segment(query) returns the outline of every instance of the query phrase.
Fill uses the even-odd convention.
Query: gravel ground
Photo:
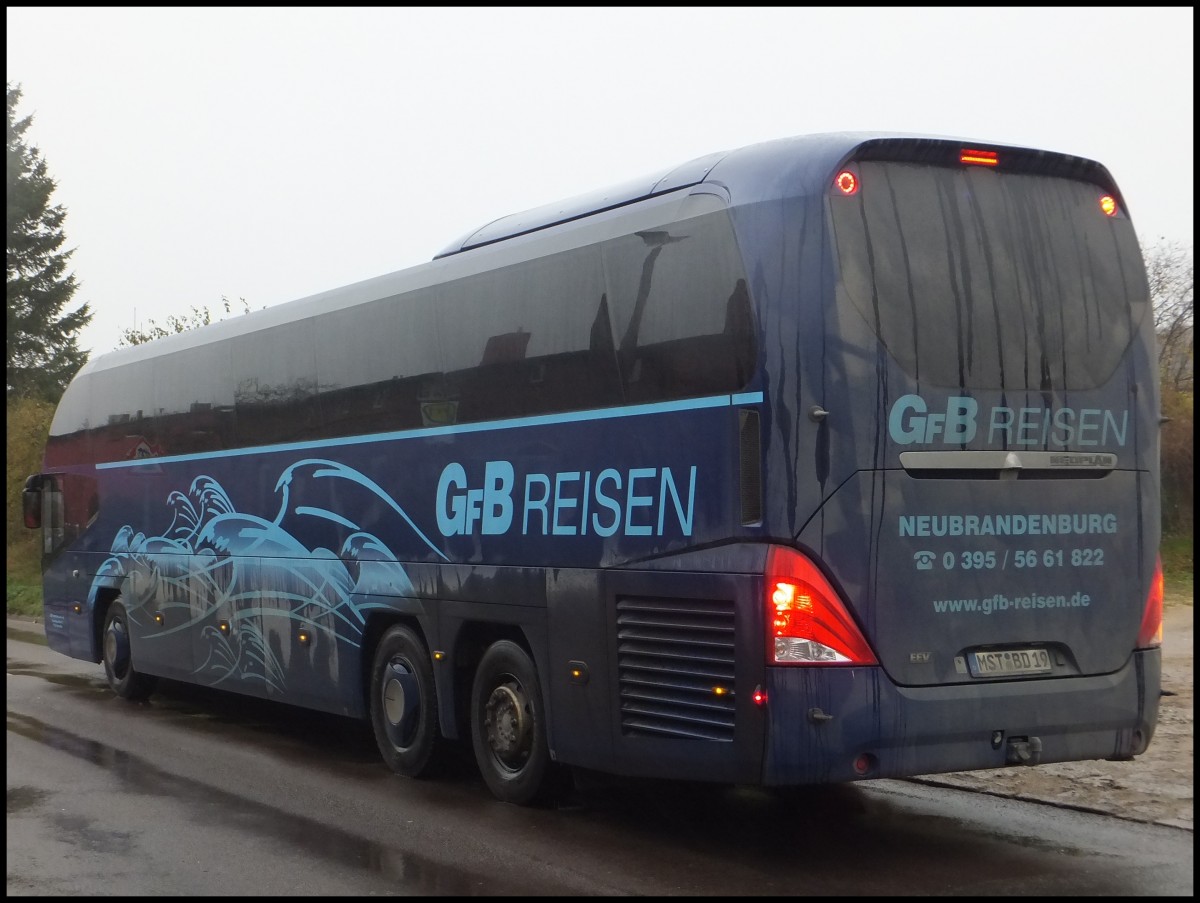
[[[1129,762],[1093,761],[987,770],[932,776],[920,780],[1004,796],[1030,799],[1193,831],[1193,598],[1169,595],[1164,614],[1163,690],[1168,694],[1161,699],[1158,726],[1147,752]]]

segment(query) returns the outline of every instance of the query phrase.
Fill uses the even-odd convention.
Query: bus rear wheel
[[[407,777],[417,778],[431,775],[440,763],[439,751],[440,736],[432,665],[424,644],[415,632],[402,625],[395,625],[384,634],[377,647],[372,671],[370,709],[374,735],[383,758],[392,771]]]
[[[152,694],[155,684],[154,678],[139,672],[134,668],[129,632],[128,615],[122,602],[117,598],[110,605],[106,613],[102,633],[102,658],[108,683],[112,689],[119,697],[133,701],[145,700]]]
[[[499,800],[520,805],[545,801],[556,788],[555,771],[549,756],[545,711],[535,666],[528,653],[513,641],[501,640],[491,645],[484,654],[476,671],[471,697],[471,730],[475,757],[484,781]]]

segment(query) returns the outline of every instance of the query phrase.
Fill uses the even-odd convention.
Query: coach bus
[[[1126,760],[1145,752],[1157,725],[1161,661],[1159,405],[1151,308],[1142,254],[1120,190],[1101,163],[1048,150],[929,136],[848,132],[783,139],[704,157],[626,185],[486,223],[421,265],[96,357],[80,370],[57,406],[41,472],[26,481],[26,524],[43,532],[46,637],[54,651],[102,664],[115,695],[144,700],[161,677],[369,720],[386,766],[411,778],[433,775],[456,743],[472,751],[486,785],[500,800],[528,806],[552,798],[574,772],[777,788],[1089,759]]]

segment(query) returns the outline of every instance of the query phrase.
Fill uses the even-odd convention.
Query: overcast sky
[[[1040,147],[1099,160],[1118,180],[1142,244],[1193,242],[1193,8],[500,8],[8,8],[7,15],[7,80],[24,89],[18,113],[35,117],[25,137],[40,149],[59,187],[51,199],[68,210],[65,230],[82,301],[95,311],[80,344],[98,354],[118,346],[122,329],[205,306],[217,313],[222,295],[260,308],[425,262],[453,240],[498,217],[640,177],[713,152],[800,133],[894,129]]]

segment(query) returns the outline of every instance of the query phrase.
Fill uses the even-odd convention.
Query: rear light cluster
[[[1145,603],[1143,617],[1137,639],[1137,648],[1161,647],[1163,631],[1162,627],[1163,617],[1164,581],[1160,556],[1156,561],[1155,571]]]
[[[874,665],[877,660],[861,632],[834,590],[812,561],[794,549],[772,545],[767,558],[765,586],[768,632],[767,662],[771,664],[788,665]]]

